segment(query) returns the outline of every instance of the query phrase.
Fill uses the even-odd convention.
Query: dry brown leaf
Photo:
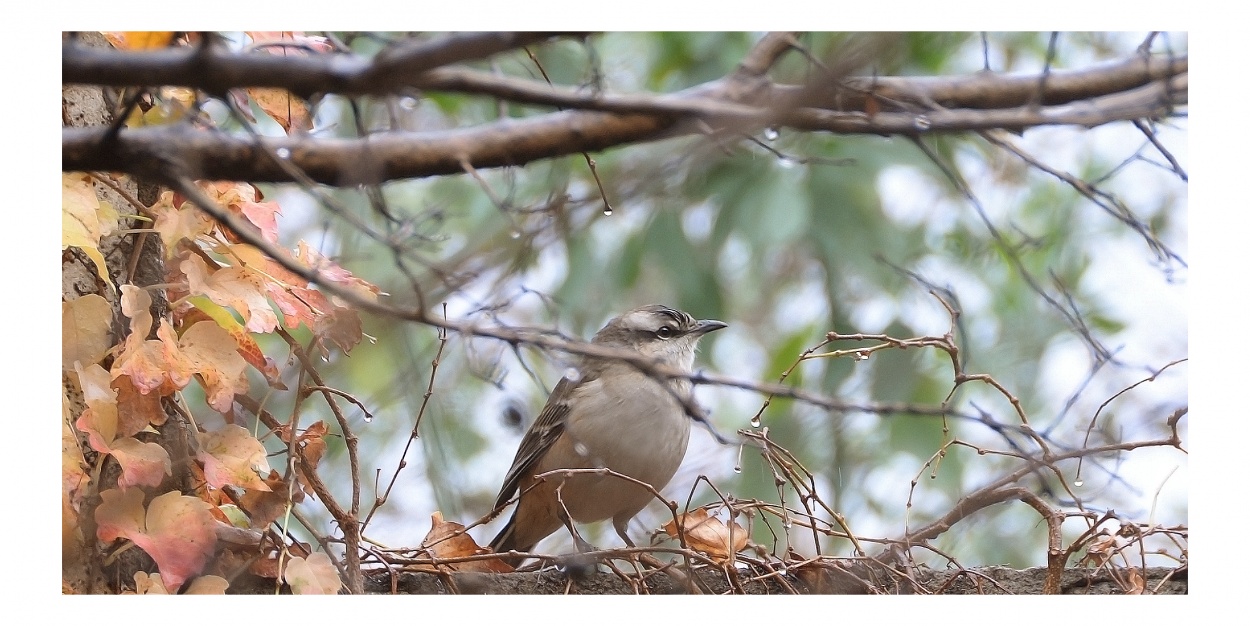
[[[1136,568],[1130,568],[1128,572],[1128,580],[1129,586],[1126,590],[1126,594],[1131,595],[1140,595],[1144,593],[1146,581],[1139,570]]]
[[[285,130],[288,134],[301,133],[312,129],[313,121],[309,109],[304,100],[295,96],[286,90],[278,88],[248,88],[247,93],[256,104]]]
[[[169,595],[169,591],[165,587],[161,581],[159,574],[151,574],[141,571],[134,574],[135,592],[138,595]]]
[[[686,543],[692,548],[707,555],[714,560],[723,563],[728,562],[732,556],[744,548],[748,540],[748,532],[734,521],[728,526],[718,518],[710,516],[705,509],[698,509],[690,513],[679,515],[677,520],[685,534]],[[662,529],[673,538],[678,538],[676,521],[671,520]]]
[[[431,528],[422,542],[421,547],[434,559],[444,559],[492,553],[490,549],[481,547],[465,532],[465,528],[462,524],[444,521],[440,511],[435,511],[431,517]],[[474,561],[465,561],[434,566],[420,565],[414,568],[420,571],[436,572],[448,570],[466,572],[497,572],[504,573],[513,571],[513,567],[498,559],[485,559]]]
[[[80,448],[78,438],[68,423],[63,421],[62,446],[63,450],[62,459],[63,463],[62,468],[63,492],[75,511],[79,508],[80,500],[90,480],[87,470],[88,466]]]
[[[157,426],[164,424],[168,417],[160,405],[160,397],[154,394],[142,394],[134,385],[128,375],[121,375],[113,378],[111,386],[117,393],[117,402],[122,433],[128,431],[132,424],[143,424],[133,432],[137,433],[149,424]]]

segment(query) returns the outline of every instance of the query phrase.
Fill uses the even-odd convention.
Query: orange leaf
[[[154,394],[144,394],[136,388],[128,375],[115,376],[111,384],[112,388],[117,392],[117,400],[119,415],[120,431],[124,433],[133,434],[138,432],[149,424],[158,426],[165,423],[167,416],[160,406],[160,397]],[[131,428],[135,428],[134,432],[129,432]]]
[[[436,511],[431,515],[431,528],[422,542],[422,548],[433,558],[442,559],[491,553],[491,549],[479,547],[473,539],[465,532],[465,528],[462,524],[444,521],[440,512]],[[514,569],[499,559],[488,559],[477,561],[467,561],[442,565],[437,567],[458,571],[499,572],[510,572]],[[416,566],[419,570],[437,572],[437,568],[426,566]]]
[[[168,32],[104,32],[103,34],[108,42],[118,49],[127,50],[141,50],[167,47],[173,40],[174,31]]]

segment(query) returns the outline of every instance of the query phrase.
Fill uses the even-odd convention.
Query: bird
[[[692,387],[689,379],[656,377],[620,359],[586,356],[558,382],[537,418],[525,433],[496,499],[495,510],[501,509],[519,492],[517,509],[489,545],[494,553],[529,552],[533,546],[563,526],[568,526],[582,549],[586,548],[570,522],[589,523],[610,519],[615,530],[628,546],[634,546],[626,531],[629,521],[650,502],[654,494],[638,485],[609,474],[555,475],[540,481],[536,476],[553,470],[605,468],[650,485],[658,492],[668,484],[684,458],[689,440],[690,422],[683,404]],[[595,345],[633,351],[682,372],[692,372],[697,343],[703,335],[728,326],[713,319],[697,320],[687,313],[664,305],[653,304],[630,310],[609,320],[590,342]],[[525,558],[504,559],[515,566]]]

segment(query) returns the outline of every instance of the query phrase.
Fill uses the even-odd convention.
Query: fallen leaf
[[[229,584],[227,580],[221,577],[213,575],[206,575],[197,578],[191,582],[183,595],[221,595],[225,594]]]
[[[692,548],[707,555],[714,560],[723,563],[728,562],[732,556],[744,548],[748,540],[748,532],[734,521],[728,526],[718,518],[710,516],[705,509],[698,509],[690,513],[677,516],[687,544]],[[678,538],[677,524],[671,519],[662,529],[673,538]]]
[[[492,553],[490,549],[480,547],[465,531],[464,525],[454,522],[444,521],[440,511],[435,511],[431,517],[431,528],[421,543],[422,549],[434,559],[444,559]],[[487,572],[513,572],[513,567],[498,559],[485,559],[476,561],[467,561],[443,564],[436,566],[419,565],[414,568],[420,571],[437,572],[443,570]]]
[[[158,574],[151,574],[141,571],[134,574],[135,589],[136,595],[169,595],[169,591],[163,585]]]
[[[293,593],[298,595],[313,594],[335,594],[341,589],[342,584],[337,571],[330,559],[322,552],[310,554],[307,559],[299,557],[292,557],[287,565],[283,580],[291,587]]]

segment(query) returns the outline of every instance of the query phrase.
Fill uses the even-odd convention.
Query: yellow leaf
[[[63,370],[73,370],[76,362],[86,366],[98,363],[112,346],[113,342],[111,334],[112,310],[107,300],[97,294],[88,294],[71,301],[62,303],[63,325],[62,343],[63,363]]]
[[[62,206],[62,250],[72,246],[82,250],[93,262],[102,281],[111,285],[105,260],[99,249],[100,238],[116,229],[118,215],[110,204],[100,202],[88,176],[80,173],[63,173]]]
[[[174,32],[104,32],[105,39],[116,48],[124,50],[141,50],[161,48],[167,47],[173,40]]]

